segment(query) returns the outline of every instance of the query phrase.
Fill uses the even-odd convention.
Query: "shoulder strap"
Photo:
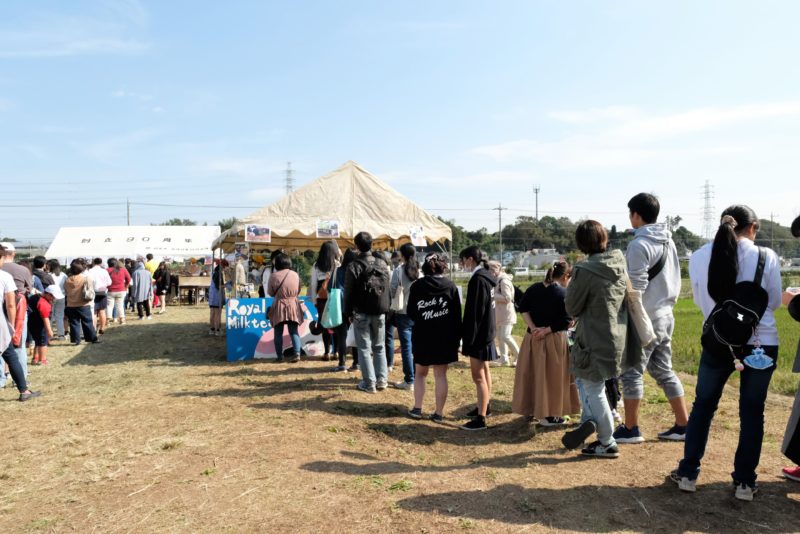
[[[766,256],[766,250],[762,247],[758,247],[759,252],[759,256],[757,265],[755,275],[753,280],[755,284],[760,286],[765,266]]]
[[[650,269],[648,271],[648,281],[650,281],[656,277],[662,270],[666,263],[667,257],[669,251],[669,247],[668,242],[663,245],[663,251],[661,256],[657,263]]]

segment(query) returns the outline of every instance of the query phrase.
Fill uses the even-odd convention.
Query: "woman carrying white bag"
[[[337,372],[358,371],[358,357],[354,354],[353,366],[347,369],[346,362],[347,349],[356,346],[352,328],[345,319],[339,324],[330,328],[333,332],[333,344],[335,352],[338,357],[338,365],[332,371]],[[328,283],[329,287],[328,292],[335,294],[334,289],[338,290],[343,298],[343,292],[345,285],[345,276],[348,266],[355,257],[355,253],[350,249],[346,249],[342,257],[341,264],[335,270]],[[322,317],[325,313],[324,309],[319,312]],[[340,309],[341,311],[341,302],[339,302]],[[330,304],[331,299],[327,300]]]

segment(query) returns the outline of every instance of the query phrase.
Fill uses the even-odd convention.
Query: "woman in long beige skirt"
[[[569,371],[569,350],[566,331],[572,323],[572,318],[567,315],[564,304],[566,288],[569,283],[571,270],[567,262],[556,262],[548,272],[545,282],[535,284],[526,291],[520,309],[528,328],[521,347],[517,364],[512,403],[512,412],[525,416],[531,420],[536,419],[544,426],[563,425],[566,421],[564,416],[581,412],[577,389]]]

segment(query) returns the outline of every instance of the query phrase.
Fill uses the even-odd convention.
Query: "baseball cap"
[[[16,250],[13,244],[9,242],[4,242],[0,243],[5,249],[7,251],[14,251]]]
[[[64,298],[65,298],[64,295],[60,289],[57,285],[51,284],[51,285],[45,288],[45,293],[47,293],[52,294],[55,299],[58,300]]]

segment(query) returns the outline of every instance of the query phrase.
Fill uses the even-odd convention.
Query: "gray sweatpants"
[[[657,339],[645,348],[644,358],[640,364],[625,370],[621,376],[623,387],[623,397],[630,399],[642,399],[644,394],[644,383],[643,376],[645,368],[663,390],[666,396],[670,400],[684,395],[684,390],[680,380],[672,369],[672,357],[671,340],[674,328],[674,317],[671,313],[653,320],[653,328]]]

